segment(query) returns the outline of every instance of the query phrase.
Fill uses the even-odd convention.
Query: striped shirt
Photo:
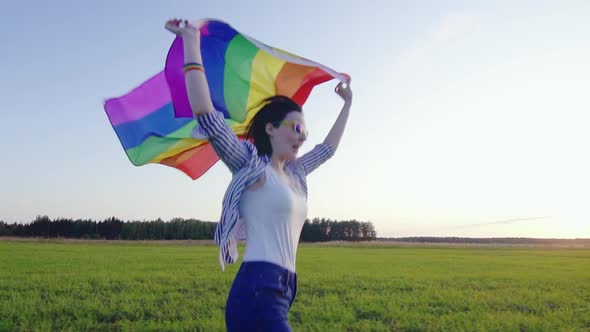
[[[239,240],[246,239],[246,226],[239,214],[239,205],[240,199],[246,188],[255,183],[263,172],[265,167],[270,161],[269,156],[258,156],[256,147],[250,142],[246,140],[240,141],[224,120],[222,113],[218,112],[211,112],[196,117],[199,125],[193,135],[204,137],[208,139],[218,156],[232,172],[232,179],[225,193],[223,200],[221,217],[215,232],[215,241],[220,246],[219,261],[223,271],[226,264],[237,263],[238,255],[237,245]],[[318,144],[312,150],[295,160],[285,162],[285,167],[289,173],[293,175],[300,184],[307,200],[307,189],[306,176],[327,160],[335,153],[329,144]]]

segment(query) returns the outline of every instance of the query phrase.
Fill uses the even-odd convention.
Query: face
[[[270,123],[266,125],[266,131],[270,138],[273,154],[277,154],[280,159],[287,160],[295,160],[299,149],[303,143],[307,138],[307,133],[304,118],[302,112],[292,111],[287,114],[285,118],[278,127],[275,127]]]

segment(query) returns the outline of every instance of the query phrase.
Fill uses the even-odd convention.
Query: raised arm
[[[334,91],[344,100],[344,104],[336,120],[326,138],[325,137],[324,143],[330,145],[333,151],[337,149],[345,128],[348,118],[352,101],[352,91],[350,87],[350,81],[346,82],[347,83],[342,82],[337,85]]]
[[[319,144],[298,159],[298,161],[303,167],[306,174],[310,174],[314,170],[330,158],[332,157],[339,144],[345,128],[348,118],[352,101],[352,91],[349,83],[339,83],[335,89],[335,92],[345,101],[341,111],[327,136],[322,144]]]
[[[203,115],[207,113],[213,113],[215,110],[210,97],[209,89],[204,70],[190,70],[185,72],[185,79],[188,97],[192,112],[196,115]],[[194,63],[203,65],[200,49],[200,34],[198,29],[190,24],[187,20],[183,20],[174,19],[166,22],[165,28],[182,38],[185,64]]]
[[[192,111],[220,159],[226,164],[232,173],[236,172],[248,161],[249,155],[245,146],[241,144],[237,137],[231,130],[221,115],[215,111],[211,98],[200,51],[200,34],[198,29],[192,25],[186,20],[173,19],[166,22],[165,28],[183,39],[184,58],[185,64],[192,64],[192,70],[185,70],[185,79],[188,98]]]

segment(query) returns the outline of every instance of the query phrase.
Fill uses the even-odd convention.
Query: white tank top
[[[296,254],[301,231],[307,216],[307,200],[299,184],[291,174],[288,180],[280,175],[268,164],[264,170],[266,179],[262,187],[252,190],[246,190],[242,195],[239,206],[240,215],[244,220],[247,230],[246,246],[243,261],[262,261],[274,263],[295,273]]]

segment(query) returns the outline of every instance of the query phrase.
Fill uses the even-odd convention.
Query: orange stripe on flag
[[[298,91],[307,75],[313,72],[317,68],[287,62],[283,67],[277,76],[275,82],[275,86],[276,94],[291,97]]]
[[[216,163],[219,159],[211,145],[208,143],[185,151],[174,156],[164,159],[160,162],[161,164],[180,169],[194,180],[200,177]]]
[[[304,77],[300,87],[296,93],[291,98],[300,105],[303,105],[309,96],[314,86],[327,81],[331,80],[333,77],[325,71],[319,68],[314,68],[314,70]]]

